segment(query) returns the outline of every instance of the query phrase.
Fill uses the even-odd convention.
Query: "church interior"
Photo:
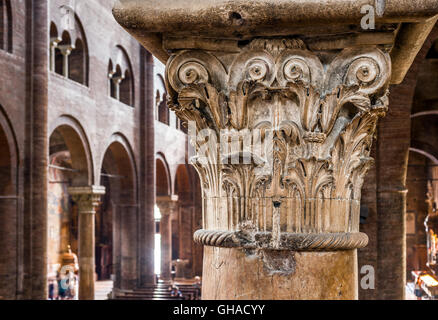
[[[0,300],[277,300],[302,299],[435,300],[438,293],[438,1],[416,1],[417,8],[398,6],[392,1],[356,1],[377,6],[376,28],[363,31],[360,24],[363,13],[356,5],[336,7],[347,1],[335,0],[322,15],[314,6],[318,1],[289,1],[285,8],[265,0],[258,7],[234,1],[189,1],[185,10],[178,9],[182,1],[156,1],[111,0],[0,0],[0,249]],[[257,131],[263,143],[271,133],[273,156],[246,151],[241,133],[247,129]],[[216,134],[231,143],[230,153],[218,155],[204,149]],[[288,17],[275,10],[290,10],[295,5],[301,7]],[[200,144],[191,124],[199,131],[208,130]],[[269,173],[256,171],[272,161]],[[254,159],[240,164],[249,152]]]

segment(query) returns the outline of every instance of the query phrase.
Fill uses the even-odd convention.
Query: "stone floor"
[[[96,281],[95,284],[95,300],[108,300],[108,293],[110,293],[112,289],[113,285],[113,281],[111,280],[105,280],[103,281]]]

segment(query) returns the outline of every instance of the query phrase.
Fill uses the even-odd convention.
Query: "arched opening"
[[[17,227],[18,219],[17,210],[18,206],[17,185],[17,155],[15,147],[15,140],[9,126],[9,124],[0,113],[0,222],[0,245],[3,251],[0,255],[0,299],[15,299],[17,291],[17,272],[16,268],[17,260],[17,243],[18,231]]]
[[[426,270],[427,257],[426,250],[426,235],[424,223],[428,213],[428,209],[426,201],[428,178],[431,161],[421,153],[410,149],[406,183],[408,190],[406,209],[406,254],[407,280],[411,279],[411,272],[415,270]]]
[[[184,278],[192,278],[193,276],[192,272],[193,258],[193,246],[194,244],[193,239],[193,199],[192,188],[188,169],[186,165],[180,164],[176,171],[174,192],[178,197],[179,206],[178,219],[172,222],[172,229],[178,232],[172,232],[172,259],[188,260],[184,273]]]
[[[163,96],[158,105],[158,119],[159,121],[168,125],[169,125],[169,109],[167,106],[166,101],[164,96]]]
[[[111,54],[111,58],[109,62],[108,70],[109,86],[109,95],[113,98],[127,105],[132,106],[134,105],[134,82],[132,69],[130,61],[126,52],[121,46],[116,46]]]
[[[154,215],[155,223],[155,229],[154,266],[155,274],[162,276],[162,272],[163,268],[168,268],[170,271],[170,261],[169,257],[165,257],[165,255],[170,253],[168,246],[171,246],[170,240],[171,226],[171,217],[166,216],[167,212],[160,212],[164,208],[155,203]],[[156,161],[156,198],[158,203],[160,199],[166,198],[167,201],[171,201],[170,196],[171,191],[169,169],[163,154],[158,154]],[[171,274],[168,272],[164,272],[166,277]],[[166,238],[161,238],[164,233],[164,237],[169,236]]]
[[[11,7],[10,0],[0,0],[0,49],[7,51],[7,52],[12,53],[13,49],[12,41],[13,37],[12,11]]]
[[[125,71],[124,77],[120,84],[120,102],[121,102],[127,105],[132,105],[132,77],[130,72],[129,69]]]
[[[108,65],[108,70],[107,74],[108,82],[108,95],[111,97],[115,96],[114,95],[115,89],[114,84],[112,80],[113,72],[114,74],[113,64],[110,58]]]
[[[120,289],[131,289],[135,287],[137,276],[137,243],[136,239],[137,213],[135,167],[129,147],[118,135],[114,142],[110,144],[103,158],[101,173],[101,185],[105,186],[106,193],[99,208],[96,213],[96,242],[96,272],[99,280],[114,279],[114,287]]]
[[[121,99],[120,98],[120,83],[122,80],[122,73],[120,65],[117,65],[115,69],[116,70],[111,70],[110,75],[110,93],[111,97],[117,100]],[[110,62],[112,65],[111,61]]]
[[[185,270],[185,278],[191,278],[202,275],[203,253],[203,246],[196,244],[193,240],[193,233],[202,227],[202,198],[200,185],[200,181],[193,167],[186,164],[180,164],[177,168],[175,178],[175,184],[174,193],[178,196],[179,210],[175,228],[177,232],[172,234],[172,245],[178,249],[173,252],[173,259],[179,259],[188,261]]]
[[[88,71],[89,65],[88,48],[85,34],[80,20],[70,7],[66,6],[62,6],[60,12],[64,12],[64,15],[61,19],[61,25],[68,29],[63,31],[60,39],[57,27],[53,21],[50,26],[50,70],[54,72],[70,79],[83,85],[88,85]]]
[[[61,36],[61,40],[57,45],[55,49],[55,72],[58,74],[66,76],[68,75],[68,55],[70,54],[71,46],[71,41],[70,34],[66,31],[64,31]]]
[[[54,22],[51,22],[50,25],[50,71],[55,72],[56,68],[56,64],[57,58],[58,60],[58,72],[62,72],[62,58],[60,61],[57,57],[57,55],[61,55],[59,48],[57,48],[58,44],[61,40],[58,35],[58,31],[57,27]]]
[[[49,164],[48,199],[48,276],[49,282],[55,282],[57,278],[57,274],[60,270],[63,255],[69,252],[69,247],[72,253],[78,254],[79,239],[78,228],[78,208],[69,194],[68,188],[72,186],[85,186],[90,184],[90,173],[91,169],[88,164],[87,143],[78,131],[69,125],[64,124],[57,127],[50,136],[49,141]]]
[[[167,166],[165,162],[164,158],[161,157],[156,159],[156,192],[157,196],[163,196],[170,195],[170,186],[169,179],[170,179]]]
[[[77,39],[75,43],[75,47],[72,51],[69,57],[69,78],[74,81],[86,85],[86,53],[84,45],[81,39]]]

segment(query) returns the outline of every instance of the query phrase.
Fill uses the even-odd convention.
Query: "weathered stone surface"
[[[357,289],[358,285],[357,272],[357,255],[356,250],[318,253],[312,252],[295,252],[283,251],[270,258],[264,256],[271,254],[263,251],[245,252],[240,250],[225,248],[205,247],[205,252],[203,276],[202,298],[207,300],[226,299],[252,300],[257,299],[275,300],[326,299],[334,300],[341,299],[348,300],[357,299]],[[275,264],[275,259],[285,268],[274,273],[266,267],[269,266],[279,269]],[[289,261],[285,265],[284,261]]]
[[[199,154],[192,160],[200,175],[204,194],[204,228],[208,230],[238,231],[242,230],[249,234],[261,232],[270,233],[270,247],[276,249],[294,249],[311,250],[312,246],[294,246],[290,240],[282,240],[282,234],[304,233],[319,234],[322,242],[324,233],[332,234],[333,239],[326,242],[328,247],[333,241],[339,244],[332,249],[351,248],[341,234],[358,232],[360,191],[364,176],[371,162],[369,152],[377,118],[386,111],[388,81],[391,68],[388,55],[376,48],[362,49],[346,49],[330,59],[330,63],[323,63],[318,55],[307,50],[304,43],[297,39],[258,39],[243,47],[241,53],[224,57],[201,51],[183,51],[172,58],[168,65],[168,81],[171,89],[169,104],[179,117],[193,124],[192,134],[201,133],[191,138]],[[201,135],[208,132],[209,142]],[[198,236],[197,240],[210,239]],[[314,248],[324,249],[323,245]]]

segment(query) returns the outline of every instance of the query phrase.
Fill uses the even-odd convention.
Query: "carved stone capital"
[[[178,208],[178,196],[158,196],[156,199],[156,203],[159,209],[162,216],[174,216]]]
[[[75,50],[75,47],[74,46],[69,44],[61,45],[57,44],[57,46],[56,46],[64,56],[69,56],[71,53],[74,48]]]
[[[101,196],[105,194],[105,187],[101,186],[87,186],[85,187],[72,187],[68,188],[68,192],[72,197],[73,201],[77,203],[78,207],[79,213],[90,214],[95,214],[95,207],[99,204]]]
[[[235,53],[222,53],[199,50],[180,50],[173,53],[167,64],[167,82],[170,108],[188,124],[190,137],[197,154],[192,161],[200,176],[203,193],[203,229],[195,234],[195,240],[206,245],[241,247],[256,246],[260,248],[283,250],[336,250],[362,247],[367,244],[367,236],[358,232],[361,191],[364,177],[373,160],[369,155],[378,118],[386,113],[388,102],[388,86],[391,74],[391,62],[387,52],[375,46],[350,47],[334,52],[311,52],[301,39],[274,39],[255,39]]]

